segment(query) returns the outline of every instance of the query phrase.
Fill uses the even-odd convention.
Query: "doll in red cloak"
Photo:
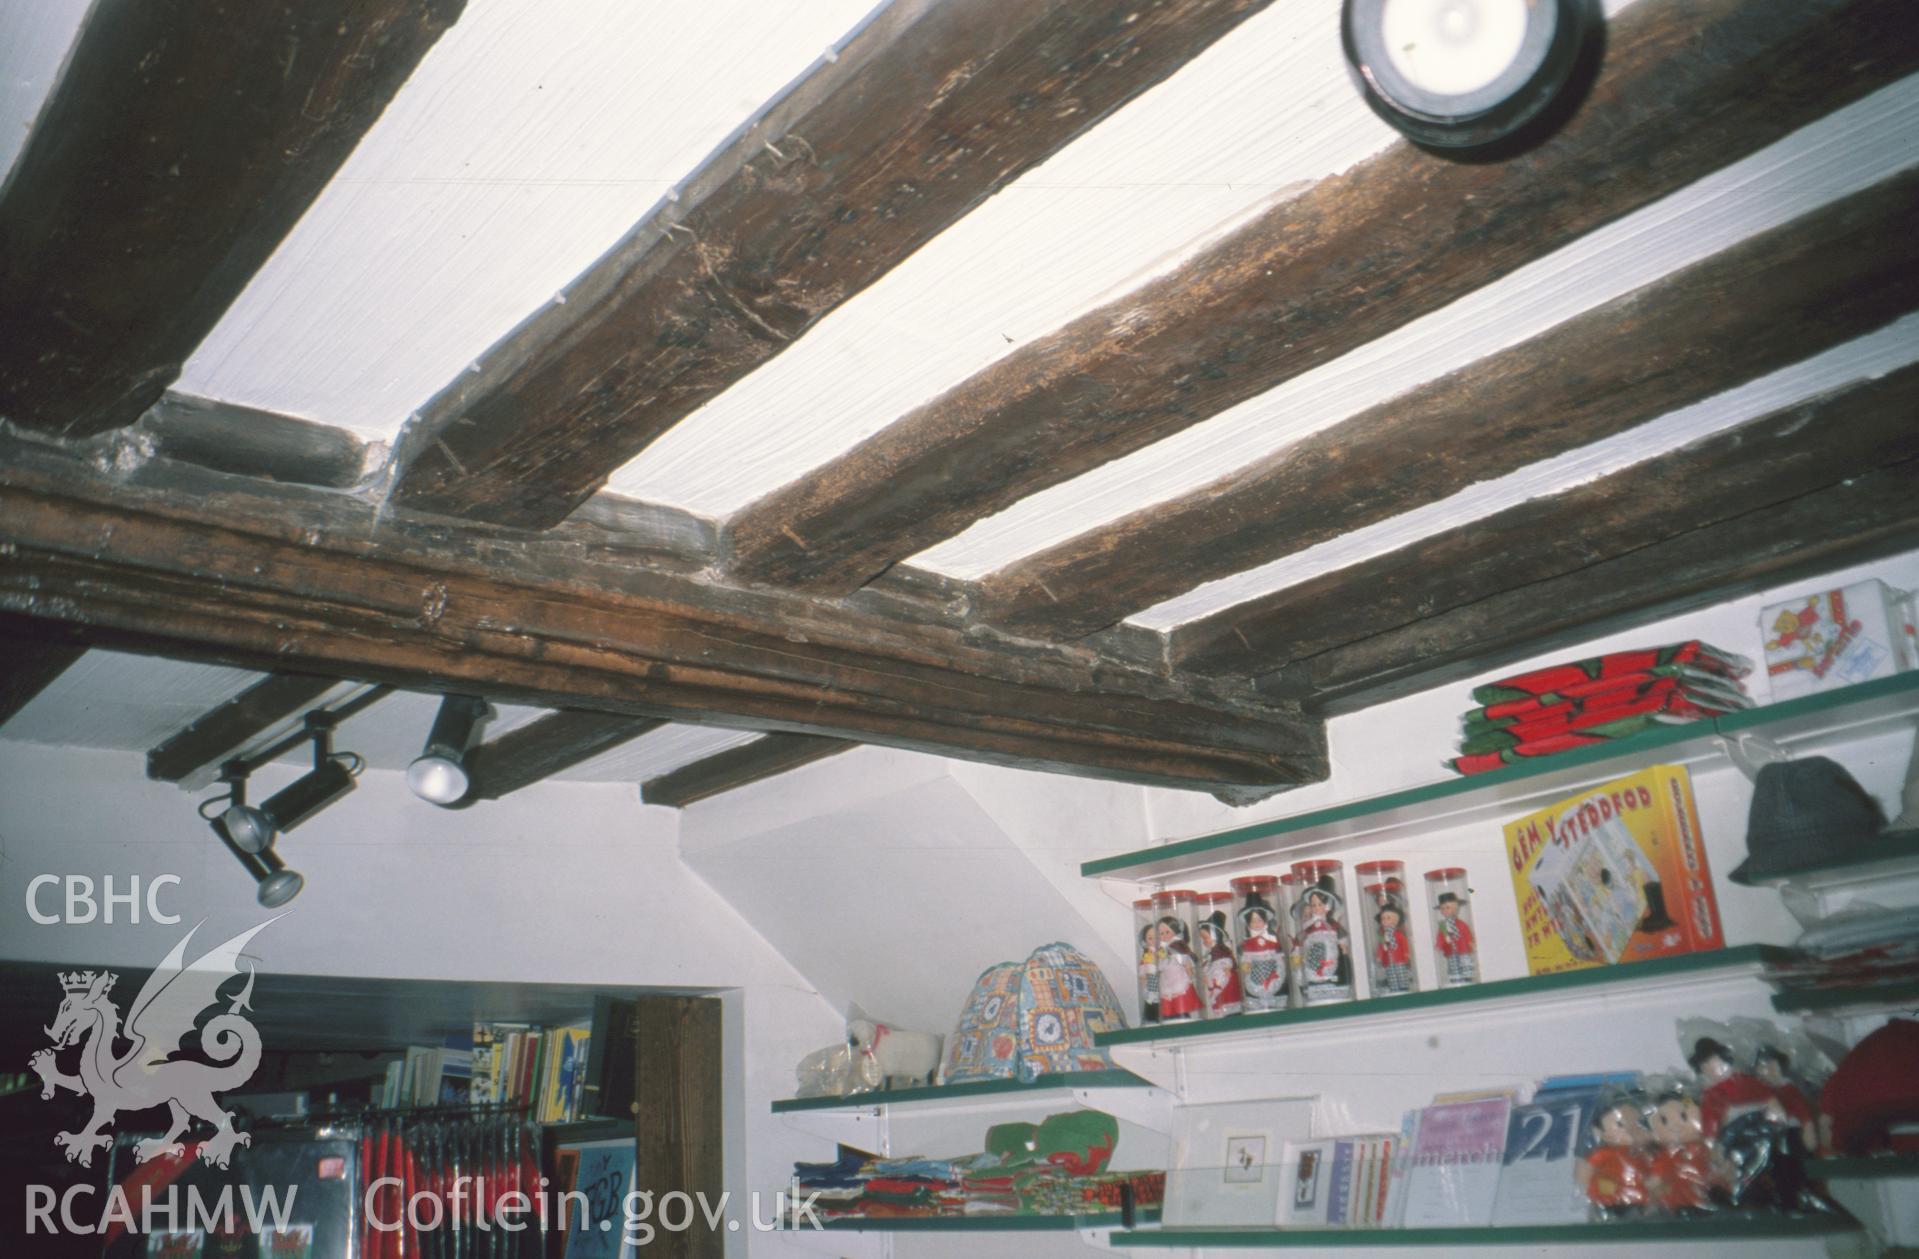
[[[1270,1010],[1282,1008],[1285,1003],[1286,971],[1279,940],[1274,931],[1275,911],[1255,895],[1239,912],[1240,936],[1238,945],[1244,977],[1245,1008],[1252,1010]]]
[[[1199,940],[1203,957],[1208,1010],[1211,1018],[1240,1013],[1243,1007],[1243,993],[1237,965],[1226,928],[1227,917],[1223,911],[1214,911],[1198,923]]]
[[[1809,1184],[1805,1166],[1807,1147],[1802,1139],[1807,1119],[1792,1114],[1775,1088],[1760,1076],[1735,1070],[1733,1050],[1713,1037],[1698,1038],[1688,1061],[1705,1086],[1701,1102],[1701,1124],[1704,1137],[1716,1143],[1729,1168],[1729,1195],[1733,1205],[1808,1210],[1830,1209]],[[1810,1116],[1810,1108],[1794,1089],[1803,1116]]]
[[[1190,945],[1187,927],[1178,917],[1167,915],[1158,920],[1159,945],[1158,968],[1160,993],[1159,1010],[1161,1022],[1198,1017],[1201,1006],[1197,961]]]
[[[1395,995],[1415,991],[1415,983],[1409,935],[1404,926],[1405,915],[1401,902],[1382,894],[1379,898],[1375,918],[1378,928],[1378,941],[1374,951],[1374,995]]]
[[[1651,1199],[1648,1184],[1651,1156],[1648,1148],[1651,1138],[1637,1097],[1623,1097],[1600,1109],[1590,1123],[1596,1144],[1576,1170],[1576,1182],[1604,1218],[1626,1218],[1644,1213]]]
[[[1459,916],[1461,901],[1456,892],[1444,891],[1436,898],[1435,907],[1439,920],[1435,933],[1435,948],[1443,963],[1447,985],[1470,984],[1478,979],[1475,938],[1470,923]]]

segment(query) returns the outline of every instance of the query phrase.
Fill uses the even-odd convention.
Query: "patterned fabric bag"
[[[1111,1069],[1110,1054],[1094,1045],[1095,1033],[1123,1028],[1126,1023],[1116,994],[1096,964],[1068,944],[1054,943],[1035,950],[1023,963],[1002,963],[986,970],[975,983],[954,1033],[947,1039],[941,1083],[1014,1079],[1030,1081],[1043,1075],[1075,1071]]]

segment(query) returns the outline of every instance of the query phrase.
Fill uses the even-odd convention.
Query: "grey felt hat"
[[[1826,757],[1811,757],[1763,765],[1756,775],[1747,836],[1748,857],[1727,877],[1740,884],[1776,877],[1847,854],[1871,842],[1886,825],[1879,805],[1840,764]]]

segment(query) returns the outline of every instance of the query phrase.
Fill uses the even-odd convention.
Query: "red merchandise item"
[[[1674,1090],[1661,1095],[1647,1119],[1658,1148],[1650,1155],[1648,1185],[1654,1204],[1665,1212],[1684,1213],[1708,1210],[1713,1204],[1713,1193],[1728,1188],[1728,1178],[1711,1142],[1704,1139],[1700,1104],[1683,1091]]]
[[[1863,1038],[1844,1058],[1824,1086],[1819,1103],[1829,1127],[1829,1147],[1837,1153],[1851,1156],[1885,1149],[1904,1154],[1919,1153],[1919,1137],[1894,1131],[1895,1127],[1919,1124],[1919,1074],[1913,1067],[1919,1060],[1919,1020],[1895,1019]]]
[[[1601,1109],[1594,1115],[1591,1125],[1597,1144],[1575,1171],[1578,1184],[1592,1204],[1610,1215],[1627,1215],[1641,1213],[1650,1201],[1649,1184],[1651,1156],[1647,1146],[1651,1138],[1638,1104],[1627,1097]]]
[[[1647,1181],[1650,1170],[1650,1161],[1642,1150],[1622,1146],[1600,1146],[1587,1156],[1588,1173],[1586,1191],[1589,1201],[1602,1208],[1643,1207],[1649,1202]]]

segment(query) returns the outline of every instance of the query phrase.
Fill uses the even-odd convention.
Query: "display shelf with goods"
[[[1788,751],[1825,750],[1855,740],[1910,729],[1919,714],[1919,672],[1906,673],[1734,714],[1655,729],[1599,746],[1576,750],[1483,774],[1437,782],[1249,826],[1103,857],[1081,864],[1083,876],[1152,884],[1219,876],[1308,852],[1343,850],[1432,829],[1480,824],[1495,827],[1518,813],[1576,793],[1643,765],[1655,763],[1697,766],[1728,764],[1728,744],[1740,737],[1762,738]]]
[[[1440,1247],[1460,1253],[1467,1247],[1503,1246],[1588,1245],[1615,1250],[1658,1242],[1733,1243],[1795,1238],[1829,1237],[1858,1231],[1856,1224],[1842,1216],[1796,1216],[1724,1213],[1700,1219],[1644,1219],[1585,1224],[1386,1229],[1334,1228],[1216,1229],[1194,1228],[1135,1229],[1115,1233],[1110,1240],[1116,1249],[1202,1249],[1256,1248],[1317,1250],[1369,1247]]]
[[[970,1107],[984,1101],[1045,1106],[1079,1101],[1084,1104],[1104,1104],[1107,1089],[1151,1089],[1150,1082],[1121,1069],[1043,1075],[1032,1081],[1006,1080],[916,1087],[855,1094],[847,1096],[780,1099],[771,1103],[774,1114],[816,1111],[870,1111],[878,1108],[928,1110],[945,1107]],[[1102,1091],[1098,1103],[1082,1095],[1092,1090]]]

